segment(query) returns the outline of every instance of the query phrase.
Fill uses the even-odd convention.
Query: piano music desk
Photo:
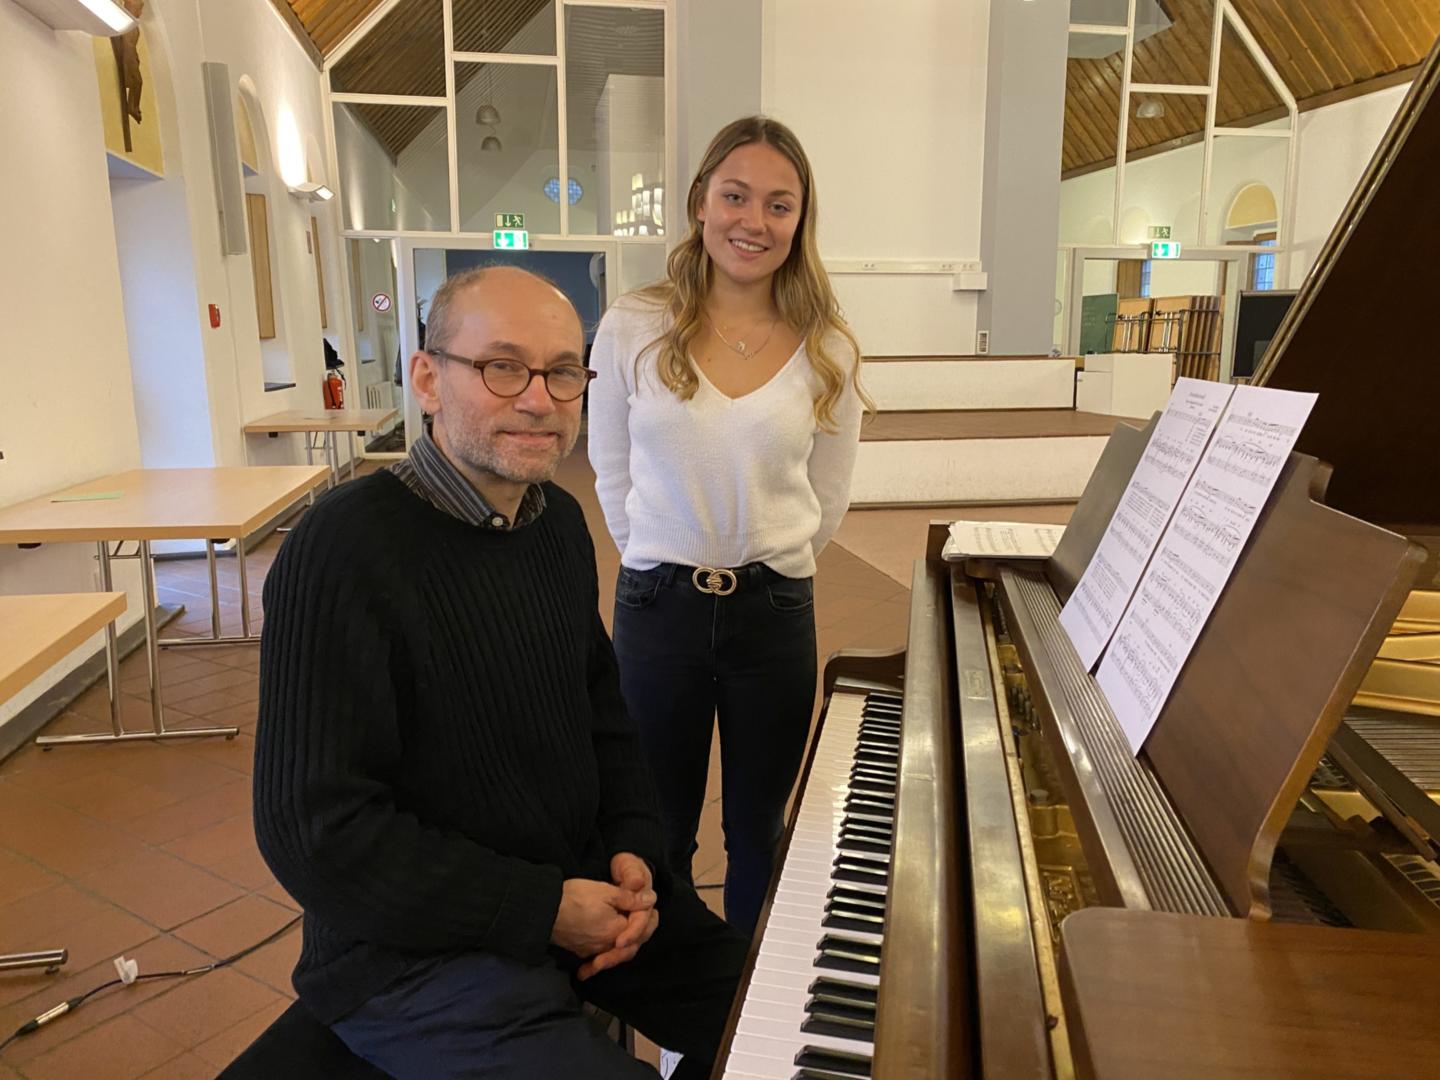
[[[1249,1077],[1418,1077],[1436,1075],[1436,1040],[1440,1025],[1440,939],[1431,936],[1091,907],[1071,915],[1062,926],[1061,982],[1077,1076],[1101,1080]]]

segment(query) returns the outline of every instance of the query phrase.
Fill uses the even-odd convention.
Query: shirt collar
[[[435,443],[427,426],[412,446],[406,459],[392,468],[392,472],[418,494],[439,509],[471,525],[487,529],[504,530],[524,527],[538,518],[545,508],[545,496],[540,484],[531,484],[525,491],[513,522],[495,508],[466,478]]]

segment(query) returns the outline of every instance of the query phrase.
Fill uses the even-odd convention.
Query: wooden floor
[[[1140,424],[1127,418],[1063,409],[1017,409],[1013,410],[994,410],[882,412],[867,419],[861,430],[861,442],[1021,438],[1095,436],[1108,437],[1118,425],[1123,423]]]

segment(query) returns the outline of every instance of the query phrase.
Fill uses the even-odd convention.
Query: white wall
[[[684,212],[684,200],[679,197],[689,186],[709,141],[724,126],[737,118],[761,112],[763,14],[764,0],[678,0],[676,13],[678,58],[675,76],[678,94],[677,139],[678,182],[681,188],[673,203],[677,213]]]
[[[907,4],[878,5],[868,0],[764,0],[762,108],[795,129],[813,163],[820,206],[820,247],[825,259],[976,259],[979,254],[985,107],[988,3],[984,0],[913,0]],[[836,290],[864,349],[871,354],[970,353],[975,346],[976,294],[953,291],[949,275],[836,275]]]
[[[1408,83],[1302,114],[1298,170],[1301,181],[1295,204],[1294,249],[1290,268],[1289,287],[1298,288],[1317,257],[1410,87]]]
[[[664,80],[656,77],[611,74],[607,79],[596,106],[594,122],[598,149],[597,195],[594,211],[607,233],[613,231],[616,212],[632,210],[632,177],[640,174],[647,188],[664,185],[665,156],[664,151]],[[656,227],[652,220],[637,222],[636,227],[646,226],[646,235],[655,235]]]
[[[81,35],[56,33],[8,0],[0,0],[0,83],[11,106],[0,111],[0,143],[12,149],[0,176],[0,211],[7,257],[0,261],[0,305],[5,324],[4,390],[0,397],[0,506],[14,504],[71,484],[139,466],[141,459],[128,359],[120,274],[115,242],[91,38]],[[0,593],[89,591],[95,588],[93,544],[48,544],[30,551],[0,545]],[[0,722],[8,721],[104,641],[99,634],[0,707]],[[138,568],[131,562],[116,564],[117,585],[129,593],[123,627],[141,618]]]

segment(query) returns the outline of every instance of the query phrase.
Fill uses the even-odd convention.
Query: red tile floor
[[[29,745],[0,764],[0,948],[8,952],[65,946],[71,959],[58,975],[21,972],[0,975],[0,1033],[115,975],[111,959],[122,954],[137,959],[143,972],[191,967],[232,954],[283,927],[298,911],[258,855],[252,830],[250,782],[257,697],[258,648],[245,646],[161,652],[168,726],[233,725],[241,729],[237,739],[56,748],[46,753]],[[105,992],[75,1012],[0,1050],[0,1080],[103,1080],[212,1078],[293,999],[289,976],[299,945],[298,927],[229,968],[185,980],[148,982]],[[846,526],[885,572],[843,547],[846,531],[820,556],[816,610],[821,658],[841,649],[902,646],[909,594],[898,582],[906,562],[923,551],[925,513],[853,513]],[[163,603],[184,603],[186,611],[166,632],[208,635],[211,615],[203,560],[162,561],[157,582]],[[558,480],[581,499],[596,539],[604,611],[608,621],[618,557],[606,534],[583,451],[567,461]],[[721,882],[725,863],[720,827],[717,752],[712,759],[711,792],[701,824],[697,883]],[[99,731],[109,726],[104,683],[92,688],[47,727],[47,733]],[[127,727],[149,724],[144,651],[129,656],[120,669]],[[260,600],[265,573],[282,537],[273,535],[252,552],[249,575],[254,626],[263,625]],[[221,607],[227,633],[239,632],[239,592],[233,560],[220,560]],[[718,909],[719,890],[702,894]]]

